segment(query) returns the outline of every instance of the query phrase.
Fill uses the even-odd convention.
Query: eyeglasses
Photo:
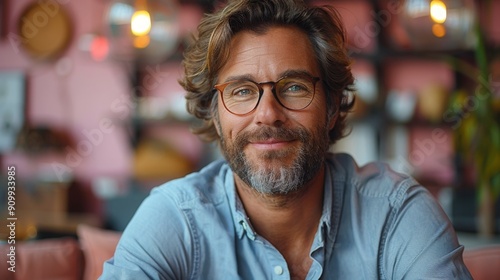
[[[225,108],[234,115],[245,115],[250,113],[256,109],[264,92],[263,85],[270,85],[273,95],[280,105],[289,110],[303,110],[311,104],[315,94],[315,87],[320,78],[311,76],[306,74],[284,76],[275,82],[271,81],[259,83],[247,79],[231,81],[226,83],[215,85],[213,88],[221,93],[222,101]]]

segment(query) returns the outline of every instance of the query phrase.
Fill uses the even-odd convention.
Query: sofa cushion
[[[84,280],[96,280],[102,273],[104,262],[109,259],[114,255],[115,249],[121,235],[121,233],[116,231],[106,230],[82,224],[77,227],[77,234],[83,250],[85,261]]]
[[[77,280],[81,279],[83,270],[83,256],[78,242],[75,238],[59,238],[17,242],[13,246],[5,243],[0,245],[0,279],[13,279],[26,280],[30,279],[71,280]],[[15,273],[6,270],[10,267],[9,260],[10,245],[15,247]]]
[[[492,245],[465,250],[463,254],[464,263],[468,268],[471,274],[475,280],[495,280],[499,279],[500,273],[500,244]]]

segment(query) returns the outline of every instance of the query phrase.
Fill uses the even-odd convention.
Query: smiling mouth
[[[294,140],[276,139],[268,139],[264,140],[250,141],[249,144],[250,145],[258,149],[265,150],[272,150],[281,149],[289,146],[293,141]]]
[[[243,149],[247,147],[253,150],[268,152],[279,152],[281,153],[296,146],[297,142],[303,142],[305,132],[304,132],[299,129],[291,129],[271,127],[265,127],[258,130],[244,132],[236,139],[237,145]]]

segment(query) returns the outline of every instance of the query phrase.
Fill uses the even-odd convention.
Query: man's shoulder
[[[332,167],[334,168],[333,175],[335,178],[336,169],[341,167],[346,188],[350,188],[360,194],[367,197],[384,197],[399,196],[408,192],[412,188],[420,188],[420,185],[412,176],[394,171],[387,163],[377,161],[368,163],[360,167],[351,156],[346,154],[333,154],[331,157]]]
[[[209,164],[200,170],[201,171],[194,172],[184,177],[172,180],[161,185],[152,190],[151,195],[163,195],[168,197],[181,206],[187,204],[188,206],[191,202],[202,203],[208,203],[215,204],[220,203],[225,196],[225,185],[228,178],[228,172],[231,172],[230,168],[224,160],[218,160]]]

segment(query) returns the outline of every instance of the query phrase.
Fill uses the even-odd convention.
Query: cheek
[[[234,139],[236,134],[243,130],[245,126],[244,123],[244,119],[241,117],[235,116],[228,112],[223,108],[219,107],[218,112],[219,117],[216,126],[217,131],[220,137],[224,137],[226,140],[230,139]]]
[[[312,104],[308,108],[306,116],[301,116],[303,117],[298,119],[307,127],[323,127],[323,129],[331,130],[335,124],[336,120],[336,117],[330,118],[328,116],[328,112],[326,99],[323,97],[314,100]]]
[[[312,111],[315,116],[316,121],[321,121],[320,117],[321,118],[326,122],[328,119],[328,112],[326,99],[323,96],[322,98],[318,98],[314,100],[312,104],[310,106],[310,111]]]
[[[322,114],[326,114],[326,100],[320,99],[322,100],[314,100],[317,102],[313,102],[310,106],[310,110],[313,112],[314,112],[319,115],[319,114],[324,115]]]
[[[224,107],[221,99],[218,96],[217,102],[218,100],[218,104],[216,110],[216,116],[214,119],[216,129],[218,134],[221,138],[225,136],[227,136],[227,132],[225,128],[229,127],[228,126],[227,121],[228,123],[228,117],[227,112]]]

